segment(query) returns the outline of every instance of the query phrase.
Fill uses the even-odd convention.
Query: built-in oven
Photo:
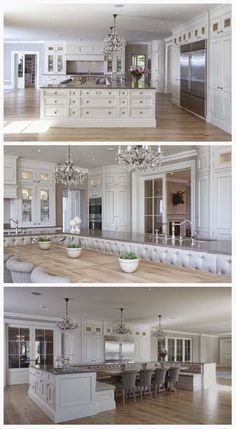
[[[90,198],[89,201],[89,229],[92,230],[101,230],[102,228],[102,198]]]

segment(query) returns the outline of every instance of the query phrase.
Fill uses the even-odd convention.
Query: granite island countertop
[[[192,243],[191,238],[184,238],[181,242],[177,237],[174,244],[173,243],[170,235],[166,241],[160,235],[157,240],[155,234],[147,234],[127,232],[103,230],[82,230],[80,234],[76,233],[71,233],[70,231],[50,232],[45,231],[45,233],[41,232],[35,233],[31,227],[30,232],[18,233],[17,235],[9,233],[4,234],[4,238],[11,237],[21,237],[33,236],[35,237],[45,235],[69,235],[78,238],[90,238],[107,240],[131,243],[151,245],[164,248],[178,248],[184,250],[204,252],[215,254],[231,255],[232,251],[232,244],[230,240],[212,240],[202,239],[196,240]]]
[[[144,90],[148,89],[155,90],[155,88],[143,82],[139,82],[138,86],[134,86],[134,82],[123,82],[125,83],[112,82],[109,84],[98,84],[97,85],[95,81],[87,81],[83,83],[79,81],[73,81],[65,83],[53,84],[42,85],[39,89],[131,89],[135,90],[140,89]]]
[[[96,372],[95,370],[78,367],[61,368],[56,368],[50,365],[30,365],[30,368],[36,369],[42,371],[51,373],[55,375],[72,374],[87,373]]]

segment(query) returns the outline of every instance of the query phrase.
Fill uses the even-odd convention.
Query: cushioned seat
[[[44,270],[40,267],[37,267],[32,271],[31,276],[31,282],[34,283],[71,283],[71,280],[67,277],[63,277],[51,275],[43,271]]]
[[[4,283],[11,283],[13,282],[12,278],[11,273],[9,270],[8,268],[7,270],[6,264],[7,260],[11,258],[13,255],[8,254],[4,254]]]
[[[35,265],[29,262],[24,262],[20,260],[17,256],[13,256],[7,260],[6,264],[6,268],[10,271],[13,283],[31,283],[31,273],[32,271],[35,267]]]

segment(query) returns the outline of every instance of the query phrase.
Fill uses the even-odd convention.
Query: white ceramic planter
[[[68,257],[73,258],[78,258],[80,256],[82,248],[66,248]]]
[[[47,250],[49,249],[51,245],[51,241],[47,241],[49,242],[38,242],[39,248],[43,250]]]
[[[136,271],[139,265],[140,258],[134,259],[125,259],[119,258],[119,262],[121,270],[127,273],[132,273]]]

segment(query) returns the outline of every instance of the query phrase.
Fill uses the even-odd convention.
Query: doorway
[[[12,85],[14,89],[22,89],[32,87],[39,87],[39,52],[27,52],[19,51],[12,53]]]

